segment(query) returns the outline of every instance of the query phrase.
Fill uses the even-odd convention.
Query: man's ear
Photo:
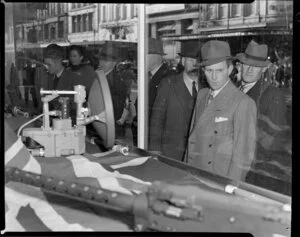
[[[230,75],[233,69],[233,65],[230,63],[228,67],[228,77]]]

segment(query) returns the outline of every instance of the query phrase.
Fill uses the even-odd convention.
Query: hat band
[[[253,56],[246,53],[245,54],[246,58],[255,60],[265,62],[266,60],[266,59],[259,57]]]

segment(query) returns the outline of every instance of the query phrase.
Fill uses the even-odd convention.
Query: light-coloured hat
[[[163,45],[161,40],[153,38],[149,38],[148,41],[148,54],[153,54],[166,55],[163,50]]]
[[[186,41],[188,42],[183,42],[181,48],[181,53],[178,53],[179,56],[183,57],[187,57],[194,58],[199,60],[200,56],[200,46],[199,42],[191,41]]]
[[[232,59],[230,47],[228,43],[224,41],[214,40],[212,40],[207,42],[202,46],[201,50],[202,62],[199,64],[202,66],[207,66],[219,63],[228,59]]]
[[[261,44],[261,45],[252,40],[248,45],[245,51],[245,53],[240,53],[236,55],[236,58],[240,60],[243,63],[252,66],[260,67],[264,67],[268,66],[269,63],[267,59],[268,53],[268,46],[265,44]]]

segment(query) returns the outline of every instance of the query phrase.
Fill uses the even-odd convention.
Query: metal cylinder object
[[[62,119],[66,119],[70,117],[70,98],[68,97],[61,97],[60,96],[59,101],[61,105],[61,117]]]

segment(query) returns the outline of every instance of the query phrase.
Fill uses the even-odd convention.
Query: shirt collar
[[[59,78],[62,74],[64,70],[64,67],[60,72],[55,75]]]
[[[190,77],[188,75],[184,70],[183,75],[184,81],[189,84],[192,85],[193,82],[195,81],[196,85],[196,89],[197,88],[198,82],[197,80],[194,80]]]
[[[216,90],[212,91],[214,90],[210,90],[211,92],[210,93],[212,94],[213,98],[215,98],[225,86],[229,83],[230,79],[227,80],[227,81],[220,89]]]
[[[155,76],[155,74],[163,64],[161,64],[155,68],[154,69],[150,71],[151,73],[152,78],[154,74]]]

